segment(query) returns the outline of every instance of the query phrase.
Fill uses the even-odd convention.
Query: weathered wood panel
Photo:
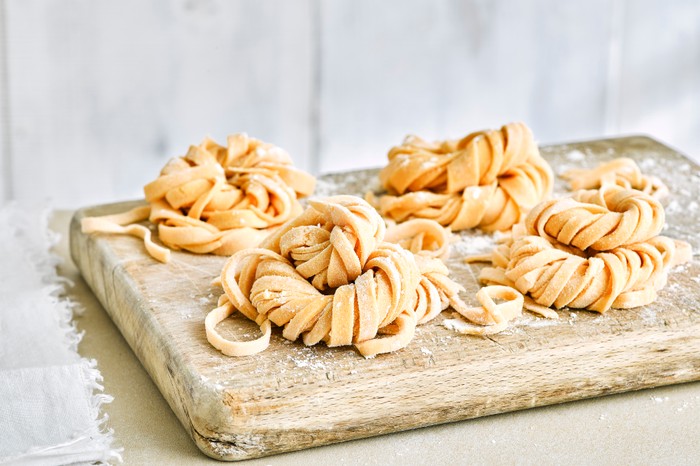
[[[423,0],[373,2],[369,0],[342,0],[321,3],[321,115],[320,122],[321,172],[385,164],[386,152],[409,132],[431,139],[462,136],[467,132],[520,120],[527,122],[541,141],[568,140],[601,136],[605,129],[607,63],[612,24],[610,20],[611,1],[605,0],[582,2],[538,2]]]
[[[685,151],[696,161],[700,160],[700,2],[693,0],[675,0],[664,2],[642,0],[625,2],[624,27],[620,74],[620,105],[618,131],[653,134]]]
[[[7,0],[12,146],[13,164],[17,198],[34,199],[50,196],[61,206],[141,196],[141,187],[155,176],[168,158],[185,153],[189,144],[199,142],[206,134],[223,140],[227,134],[242,131],[287,148],[301,167],[309,168],[309,118],[311,49],[308,0],[250,2],[214,0],[206,1],[187,0],[144,2],[135,0],[119,1],[67,0],[63,1]]]
[[[700,159],[700,10],[695,0],[594,0],[589,2],[448,0],[333,0],[254,1],[196,0],[114,1],[100,0],[3,0],[7,56],[0,57],[0,69],[7,69],[6,96],[1,112],[8,130],[1,153],[0,191],[21,199],[52,199],[61,207],[141,196],[142,185],[153,178],[167,158],[180,154],[207,134],[220,138],[233,131],[244,131],[287,148],[302,168],[329,171],[383,165],[386,151],[410,131],[431,138],[457,137],[469,131],[520,119],[530,124],[538,140],[548,142],[639,132],[655,134]]]
[[[7,79],[7,66],[6,55],[7,45],[6,41],[7,25],[6,27],[7,18],[5,12],[5,0],[0,0],[0,205],[11,197],[11,155],[9,151],[9,137],[8,132],[9,126],[8,91],[6,77]]]
[[[228,460],[250,458],[429,425],[642,388],[700,379],[700,262],[697,254],[692,262],[676,270],[654,304],[631,310],[612,310],[602,316],[595,313],[560,311],[558,321],[547,321],[527,315],[514,322],[509,331],[487,338],[460,336],[440,325],[444,315],[418,328],[414,340],[404,350],[367,360],[350,348],[307,347],[284,340],[276,328],[269,349],[255,356],[239,358],[225,357],[207,343],[202,321],[222,291],[211,286],[211,278],[218,275],[225,258],[174,252],[170,264],[159,264],[144,253],[142,243],[135,238],[109,235],[82,235],[79,224],[82,216],[119,212],[134,203],[85,208],[77,213],[71,225],[71,250],[75,263],[192,438],[207,455]],[[673,188],[667,203],[667,235],[690,241],[697,252],[700,247],[700,204],[700,169],[675,152],[643,136],[541,148],[556,171],[575,165],[593,166],[602,160],[624,155],[637,159],[647,171],[654,171]],[[463,264],[463,253],[489,237],[474,231],[464,232],[447,263],[455,279],[465,286],[467,302],[474,303],[478,267]],[[325,177],[324,191],[361,194],[376,182],[376,170]],[[249,339],[258,333],[254,324],[238,314],[219,325],[232,338]],[[556,190],[564,190],[560,179]],[[684,167],[676,174],[672,167]]]

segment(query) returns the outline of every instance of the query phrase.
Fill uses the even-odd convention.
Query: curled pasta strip
[[[378,207],[382,215],[399,222],[414,218],[432,219],[454,231],[478,227],[487,231],[504,230],[516,223],[536,204],[551,193],[552,173],[548,164],[541,158],[538,148],[528,127],[521,123],[510,123],[500,129],[475,132],[461,139],[430,143],[413,136],[408,136],[402,145],[392,148],[388,155],[389,163],[380,173],[380,181],[389,194],[379,197]]]
[[[640,191],[622,188],[616,185],[608,185],[598,190],[580,191],[574,194],[573,198],[567,198],[544,201],[531,210],[525,221],[528,233],[583,250],[590,248],[600,251],[608,250],[625,245],[646,241],[660,233],[665,221],[663,206],[654,198]]]
[[[310,206],[300,216],[288,222],[263,241],[259,248],[247,249],[235,253],[222,269],[221,282],[224,292],[217,308],[207,316],[205,323],[208,341],[227,355],[247,355],[263,350],[270,342],[270,323],[283,328],[283,337],[293,341],[301,338],[306,345],[313,345],[323,341],[329,346],[354,345],[362,355],[369,357],[403,348],[412,340],[416,325],[429,321],[451,304],[457,311],[467,309],[458,295],[462,287],[449,279],[447,267],[438,259],[414,254],[398,245],[385,241],[385,223],[375,210],[362,199],[351,196],[337,196],[321,200],[310,200]],[[230,315],[235,309],[261,326],[262,336],[255,340],[239,342],[226,340],[216,330],[216,325]]]
[[[444,259],[449,255],[449,243],[452,236],[449,229],[444,228],[438,223],[432,220],[424,219],[412,219],[405,222],[398,224],[392,222],[386,232],[385,240],[394,243],[396,243],[416,254]]]
[[[576,194],[577,200],[595,202],[588,204],[570,200],[561,200],[558,208],[552,208],[557,203],[547,202],[531,211],[524,223],[513,227],[511,235],[493,251],[490,260],[492,266],[482,269],[479,280],[486,285],[494,284],[513,287],[532,300],[533,304],[546,308],[568,307],[603,312],[611,308],[632,308],[650,303],[656,299],[657,291],[666,284],[668,268],[689,261],[691,251],[688,243],[657,235],[663,225],[663,211],[654,213],[659,203],[644,193],[611,185],[597,191],[584,191]],[[562,233],[568,225],[592,225],[589,237],[577,242],[577,234]],[[618,208],[617,217],[604,228],[595,227],[595,221],[610,215],[611,211],[597,211],[602,206]],[[619,218],[620,212],[636,211],[632,216],[636,223]],[[628,207],[620,208],[617,200]],[[573,227],[570,231],[586,231]],[[581,249],[576,245],[582,245],[590,249]]]
[[[521,315],[524,303],[523,295],[510,286],[492,285],[481,288],[475,296],[482,306],[469,308],[458,312],[471,321],[480,324],[479,326],[468,323],[461,319],[447,319],[443,321],[443,325],[462,334],[481,335],[486,335],[498,333],[506,329],[511,320]],[[495,299],[503,300],[497,304]]]
[[[186,155],[170,160],[162,170],[159,177],[144,187],[145,199],[150,206],[137,208],[139,213],[148,212],[147,217],[157,226],[159,239],[169,248],[175,250],[183,249],[195,253],[229,255],[243,248],[255,246],[275,228],[301,212],[298,197],[309,195],[313,190],[316,181],[312,176],[294,168],[288,154],[280,148],[240,133],[228,138],[226,147],[206,138],[199,146],[191,146]],[[94,218],[83,219],[83,231],[125,233],[143,237],[143,227],[133,225],[119,229],[109,217],[102,217],[99,222]],[[145,241],[148,252],[159,261],[166,262],[170,256],[155,248],[149,237]]]
[[[102,232],[107,233],[127,234],[138,237],[144,240],[144,245],[151,256],[162,262],[168,262],[170,255],[170,250],[162,247],[152,241],[150,229],[137,223],[148,218],[150,211],[149,206],[141,206],[123,213],[99,217],[88,217],[83,219],[81,227],[84,233]]]
[[[642,174],[640,167],[630,158],[617,158],[591,169],[569,169],[560,176],[569,181],[570,188],[574,191],[582,189],[596,189],[608,185],[616,185],[625,188],[638,190],[650,195],[658,200],[668,194],[668,188],[658,177]]]

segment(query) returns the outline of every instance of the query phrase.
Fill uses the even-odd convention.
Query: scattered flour
[[[445,319],[442,323],[445,328],[461,333],[461,331],[467,331],[473,328],[475,326],[472,324],[470,324],[463,320],[458,318],[454,319]]]
[[[574,150],[566,154],[566,159],[573,162],[577,162],[582,161],[586,158],[585,154],[578,150]]]
[[[551,319],[533,315],[528,313],[523,315],[524,316],[514,321],[512,325],[520,327],[525,326],[527,327],[538,328],[560,325],[567,321],[562,321],[559,319]],[[570,325],[573,323],[573,319],[566,322]]]
[[[679,202],[675,199],[674,199],[665,207],[665,211],[667,214],[670,213],[675,213],[680,211],[683,210],[683,209]]]
[[[297,368],[309,368],[314,369],[325,370],[327,366],[321,361],[317,358],[313,356],[309,357],[295,357],[291,355],[288,355],[288,359],[292,361]]]
[[[650,172],[654,170],[656,166],[656,162],[657,161],[652,158],[647,158],[638,162],[637,161],[638,165],[642,171],[646,171]]]
[[[337,185],[333,182],[323,178],[317,178],[316,184],[313,195],[319,197],[324,197],[329,196],[337,192]]]
[[[585,153],[577,149],[575,149],[566,153],[564,156],[566,163],[557,163],[555,166],[555,170],[558,175],[560,175],[569,170],[573,168],[583,168],[585,164],[586,159],[591,159],[591,157]]]
[[[465,235],[455,234],[454,239],[450,246],[451,256],[461,258],[489,253],[493,250],[496,245],[496,235],[482,233],[481,234],[471,235]]]
[[[649,324],[658,324],[659,322],[656,311],[648,307],[643,307],[638,314],[641,318],[644,323]]]

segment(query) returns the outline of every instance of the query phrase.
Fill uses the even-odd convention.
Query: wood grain
[[[286,341],[275,330],[269,349],[253,357],[227,358],[206,343],[202,319],[214,306],[220,290],[209,284],[226,259],[175,252],[171,264],[161,265],[146,255],[138,239],[108,235],[82,235],[78,224],[83,216],[118,212],[134,203],[120,203],[77,211],[71,226],[71,250],[74,261],[182,423],[202,451],[213,458],[239,460],[430,425],[619,392],[700,379],[700,262],[696,259],[672,273],[667,286],[654,304],[631,310],[613,310],[602,316],[595,313],[560,311],[559,321],[546,321],[526,315],[505,332],[488,338],[460,336],[441,326],[442,316],[418,329],[415,339],[403,350],[366,361],[353,349],[312,347]],[[700,245],[700,169],[672,150],[644,136],[562,145],[541,148],[557,172],[575,165],[589,166],[616,156],[631,156],[669,183],[673,193],[667,201],[668,236],[690,241],[697,252]],[[320,184],[321,195],[332,191],[361,194],[377,178],[374,170],[327,176]],[[447,262],[457,280],[467,289],[464,299],[473,303],[479,266],[463,266],[457,250]],[[250,338],[257,334],[254,324],[237,315],[219,326],[231,337]],[[479,232],[465,232],[462,241],[484,239]]]
[[[41,201],[50,194],[59,205],[81,205],[89,192],[93,203],[141,196],[141,186],[152,180],[168,159],[185,153],[189,145],[199,143],[207,134],[222,142],[228,134],[242,131],[285,148],[301,168],[311,169],[309,113],[311,82],[310,0],[271,0],[262,2],[211,0],[138,1],[128,0],[118,2],[83,0],[52,2],[39,0],[7,0],[8,51],[13,167],[16,198]]]
[[[9,135],[10,118],[9,105],[9,98],[7,78],[7,20],[5,0],[0,0],[0,205],[12,197],[11,157]]]
[[[619,83],[620,101],[619,120],[615,130],[623,132],[651,132],[659,138],[685,150],[695,161],[700,160],[700,138],[695,136],[700,125],[700,44],[700,2],[689,0],[673,0],[664,8],[658,8],[659,3],[652,0],[624,1],[624,18]]]
[[[380,166],[387,147],[399,144],[408,130],[427,139],[457,137],[482,128],[497,127],[510,121],[526,121],[540,142],[596,136],[605,133],[606,89],[609,42],[612,32],[609,0],[582,2],[530,2],[442,0],[434,1],[419,0],[379,2],[368,0],[341,0],[321,3],[321,102],[320,135],[322,156],[320,171],[324,172]]]
[[[694,0],[593,0],[586,2],[479,0],[333,0],[277,0],[255,1],[195,0],[111,1],[79,0],[3,0],[5,44],[0,63],[8,78],[0,87],[7,96],[0,103],[7,134],[0,155],[0,192],[18,200],[37,201],[50,197],[57,206],[72,207],[141,196],[141,186],[152,179],[168,158],[179,155],[208,134],[219,139],[242,130],[288,149],[299,167],[324,172],[380,166],[387,147],[399,143],[408,130],[428,138],[458,137],[471,131],[519,120],[527,121],[539,141],[548,142],[626,132],[652,132],[700,161],[700,3]]]

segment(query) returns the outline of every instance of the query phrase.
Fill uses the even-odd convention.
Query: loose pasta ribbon
[[[423,219],[412,219],[405,222],[398,224],[391,222],[386,233],[385,240],[399,245],[415,254],[443,259],[448,257],[450,250],[449,248],[452,235],[449,229],[444,228],[438,223],[433,220]]]
[[[628,189],[638,190],[650,195],[656,199],[660,199],[668,194],[668,188],[658,177],[644,174],[634,160],[627,158],[617,158],[591,169],[570,169],[561,174],[561,177],[569,181],[570,188],[574,191],[585,189],[596,189],[608,185],[616,185]]]

